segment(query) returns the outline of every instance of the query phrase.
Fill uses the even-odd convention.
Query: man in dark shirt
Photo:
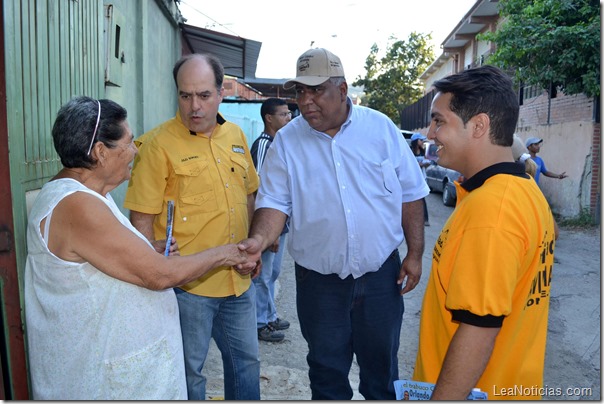
[[[285,248],[286,226],[280,237],[268,248],[262,254],[261,258],[263,265],[260,275],[252,280],[256,290],[256,310],[257,316],[258,338],[265,341],[274,342],[282,341],[285,336],[281,331],[287,329],[290,325],[288,321],[278,318],[275,303],[274,290],[276,280],[280,274],[283,252]],[[292,115],[285,100],[277,98],[269,98],[262,103],[261,114],[264,125],[264,129],[262,133],[254,142],[251,149],[252,158],[257,171],[260,173],[267,152],[277,132],[291,120]]]

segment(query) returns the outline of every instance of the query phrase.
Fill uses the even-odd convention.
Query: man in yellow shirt
[[[254,207],[254,195],[259,183],[244,133],[238,126],[225,120],[217,111],[223,95],[224,70],[220,61],[212,55],[193,54],[185,56],[175,64],[173,72],[178,92],[178,111],[175,117],[161,124],[138,139],[139,153],[135,160],[124,204],[131,212],[131,221],[149,240],[166,239],[167,201],[175,201],[173,236],[177,241],[182,255],[187,255],[223,244],[237,242],[247,237],[249,223]],[[206,379],[201,373],[212,337],[222,353],[225,378],[225,399],[260,400],[258,345],[256,325],[254,288],[250,288],[250,275],[242,275],[232,268],[223,266],[190,283],[175,289],[179,305],[186,369],[188,396],[191,400],[204,400]]]
[[[464,400],[475,386],[486,392],[490,399],[540,399],[543,389],[543,375],[554,246],[554,222],[550,208],[534,180],[525,173],[524,166],[514,163],[511,147],[519,113],[518,101],[509,77],[493,66],[483,66],[446,77],[433,83],[436,91],[431,110],[432,121],[427,137],[438,146],[439,164],[458,171],[466,178],[462,185],[456,184],[458,200],[454,211],[447,221],[434,247],[432,266],[422,306],[418,351],[413,380],[436,383],[432,399]]]

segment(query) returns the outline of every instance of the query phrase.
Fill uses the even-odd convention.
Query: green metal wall
[[[11,182],[16,229],[24,230],[26,225],[25,195],[28,191],[39,188],[59,170],[60,163],[53,147],[50,132],[54,117],[62,104],[75,94],[86,94],[96,98],[103,93],[102,44],[102,4],[94,1],[34,0],[5,1],[5,28],[8,128],[9,133]],[[25,256],[25,231],[17,233],[16,247],[18,259]],[[23,268],[21,259],[18,267]]]
[[[5,42],[7,117],[10,176],[14,222],[14,246],[16,254],[20,296],[23,289],[22,279],[27,251],[26,234],[28,206],[33,202],[37,190],[60,170],[61,164],[53,146],[51,131],[55,117],[61,105],[76,95],[86,95],[97,98],[109,98],[123,105],[128,111],[128,122],[137,136],[175,114],[177,102],[172,75],[172,66],[182,52],[178,25],[179,13],[173,0],[3,0]],[[120,207],[126,183],[111,193]],[[115,24],[119,25],[119,42],[115,37]],[[0,301],[0,310],[5,310],[4,301]],[[8,329],[0,330],[7,336]]]
[[[14,223],[15,249],[20,292],[22,289],[22,277],[26,253],[26,229],[27,217],[26,194],[30,191],[39,188],[59,170],[60,163],[53,147],[50,135],[51,124],[61,104],[76,94],[87,94],[97,98],[103,91],[102,48],[103,5],[94,1],[37,0],[4,1],[4,17],[8,140],[10,153],[9,161]],[[10,379],[17,378],[21,379],[24,375],[13,375],[9,368]],[[11,380],[11,385],[25,383],[25,380]]]

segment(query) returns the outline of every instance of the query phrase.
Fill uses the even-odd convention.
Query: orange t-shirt
[[[419,346],[413,380],[436,383],[450,343],[459,323],[452,320],[452,311],[461,310],[480,316],[504,317],[491,357],[476,386],[489,395],[489,399],[540,399],[542,392],[551,277],[553,264],[554,236],[553,216],[548,204],[539,188],[532,179],[498,173],[486,177],[484,183],[468,192],[456,183],[458,199],[456,208],[446,223],[434,247],[432,267],[423,302],[419,339]]]

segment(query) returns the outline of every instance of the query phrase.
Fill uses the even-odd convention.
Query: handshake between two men
[[[242,275],[250,274],[252,279],[256,278],[260,273],[262,268],[261,255],[263,249],[260,241],[254,238],[249,238],[243,240],[237,244],[237,246],[241,253],[244,254],[247,260],[245,262],[232,266],[236,271]]]

